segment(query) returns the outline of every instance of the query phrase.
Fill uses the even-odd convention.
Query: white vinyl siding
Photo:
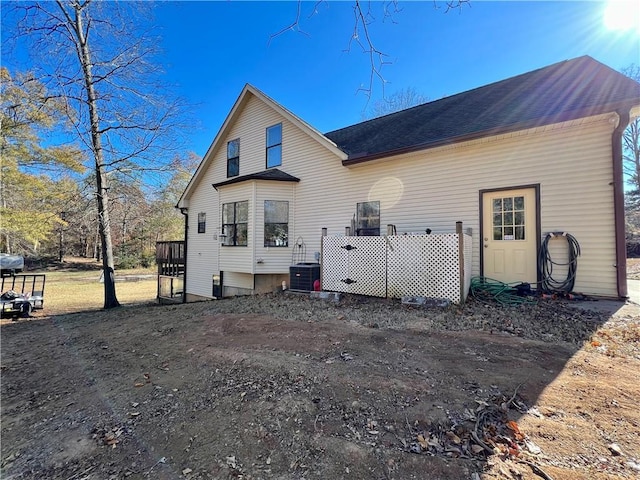
[[[295,127],[289,122],[284,121],[280,114],[252,96],[241,110],[237,122],[231,126],[227,134],[228,139],[240,138],[241,143],[240,176],[263,171],[267,169],[266,164],[266,128],[282,122],[282,164],[277,167],[287,172],[287,164],[286,160],[288,147],[286,138],[289,130]],[[215,155],[213,169],[217,171],[219,181],[223,181],[226,177],[226,153],[225,148],[219,148]],[[218,160],[225,156],[224,165]],[[223,171],[222,177],[218,171]]]
[[[293,245],[295,244],[297,232],[294,221],[296,209],[294,191],[298,184],[290,182],[270,182],[262,181],[257,183],[256,194],[256,227],[255,272],[261,274],[270,273],[288,273],[292,260]],[[287,247],[264,247],[264,200],[289,201],[289,230],[288,235],[289,241]],[[314,261],[310,257],[307,261]],[[261,258],[262,262],[258,263]]]
[[[247,273],[253,273],[252,266],[253,251],[255,247],[255,225],[254,221],[255,213],[255,195],[253,182],[244,182],[242,183],[220,187],[219,198],[220,203],[219,208],[221,213],[222,205],[237,202],[248,201],[247,246],[220,246],[219,263],[219,268],[224,274],[223,283],[227,285],[227,272],[233,271]]]
[[[219,242],[218,238],[219,212],[217,206],[217,193],[211,186],[210,188],[197,188],[190,199],[187,253],[187,267],[186,292],[190,294],[210,298],[212,294],[212,277],[219,272],[218,267],[218,256]],[[198,212],[206,213],[207,227],[205,234],[198,234]],[[206,172],[205,178],[201,182],[205,185],[211,185],[213,179],[210,172]]]
[[[359,202],[380,201],[380,229],[385,234],[387,224],[395,224],[398,233],[424,232],[427,227],[435,233],[453,233],[456,220],[473,230],[473,275],[480,275],[479,191],[540,184],[542,235],[550,231],[567,231],[577,238],[581,247],[575,291],[590,294],[616,296],[615,241],[612,193],[611,150],[612,125],[607,115],[478,140],[364,163],[346,168],[335,154],[272,107],[251,95],[219,144],[223,147],[209,153],[214,158],[189,199],[190,221],[195,232],[198,211],[207,212],[207,232],[214,231],[219,224],[219,202],[249,200],[249,247],[234,247],[228,258],[226,250],[216,271],[225,271],[224,282],[228,279],[228,271],[251,273],[287,273],[292,260],[292,247],[299,238],[305,245],[307,263],[314,261],[314,253],[320,251],[321,229],[326,226],[329,234],[343,234],[354,215]],[[282,122],[282,164],[279,169],[300,179],[300,183],[255,181],[221,187],[219,195],[210,184],[226,180],[226,141],[241,137],[242,147],[240,176],[265,170],[265,128]],[[211,291],[212,262],[217,266],[219,246],[206,233],[207,244],[191,233],[188,249],[187,292]],[[264,225],[263,200],[285,200],[290,202],[289,223],[289,247],[266,249],[263,245]]]
[[[212,276],[223,271],[223,284],[243,288],[251,288],[245,275],[233,276],[232,271],[253,273],[255,238],[253,229],[255,212],[252,182],[226,186],[218,192],[212,185],[227,180],[227,142],[239,138],[241,142],[240,176],[262,171],[265,167],[265,129],[269,126],[282,122],[282,116],[252,96],[240,112],[239,121],[232,125],[226,136],[215,151],[207,152],[213,157],[203,159],[208,165],[199,178],[188,200],[189,212],[189,230],[187,254],[187,293],[208,298],[212,298]],[[249,210],[248,247],[233,247],[237,252],[226,254],[223,261],[219,260],[220,246],[219,238],[221,223],[221,204],[220,197],[223,191],[226,196],[224,201],[250,200]],[[197,235],[197,212],[207,212],[207,233]],[[288,273],[288,262],[284,262],[284,257],[291,256],[283,253],[277,261],[263,264],[262,269],[266,271],[286,266]],[[286,135],[292,124],[288,123],[283,128],[283,157],[287,154]],[[276,182],[281,187],[286,185],[287,191],[292,192],[291,184]],[[290,233],[294,229],[290,225]],[[242,253],[237,249],[245,249]],[[259,234],[264,234],[261,228]]]
[[[550,231],[567,231],[577,238],[582,248],[575,291],[591,294],[617,296],[616,281],[611,161],[611,125],[604,116],[599,121],[570,123],[456,146],[430,150],[344,168],[318,145],[308,145],[306,151],[297,155],[298,162],[286,171],[303,179],[296,189],[296,233],[304,237],[308,252],[320,249],[321,228],[326,226],[329,234],[343,234],[356,210],[356,202],[381,200],[381,232],[385,233],[387,223],[396,225],[397,233],[422,232],[428,227],[435,233],[454,232],[456,220],[473,229],[473,275],[480,275],[479,194],[481,190],[540,184],[541,196],[541,236]],[[387,179],[385,186],[395,186],[396,196],[375,187],[381,179]],[[289,139],[289,148],[294,148],[293,142]]]

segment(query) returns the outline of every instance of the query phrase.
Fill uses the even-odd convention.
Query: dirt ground
[[[627,260],[627,277],[631,279],[640,280],[640,258],[631,258]]]
[[[640,309],[636,304],[552,301],[508,307],[473,299],[463,307],[415,308],[396,301],[343,297],[339,303],[282,293],[186,305],[125,307],[114,310],[61,315],[46,310],[35,317],[1,324],[1,478],[6,479],[437,479],[449,480],[546,479],[630,479],[640,477]]]

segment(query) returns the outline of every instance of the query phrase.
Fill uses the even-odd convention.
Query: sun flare
[[[607,4],[604,11],[604,15],[603,19],[605,27],[610,30],[621,31],[631,31],[640,35],[640,3],[636,0],[608,0]]]

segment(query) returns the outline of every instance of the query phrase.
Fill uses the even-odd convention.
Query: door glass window
[[[493,231],[493,240],[505,240],[509,241],[516,240],[525,240],[525,205],[524,196],[512,196],[493,199],[492,205]]]

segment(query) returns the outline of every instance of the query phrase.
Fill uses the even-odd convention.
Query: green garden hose
[[[506,306],[517,306],[526,303],[532,303],[534,300],[530,297],[521,295],[516,287],[523,284],[521,282],[507,283],[481,276],[471,278],[470,292],[472,296],[479,299],[492,300]]]

